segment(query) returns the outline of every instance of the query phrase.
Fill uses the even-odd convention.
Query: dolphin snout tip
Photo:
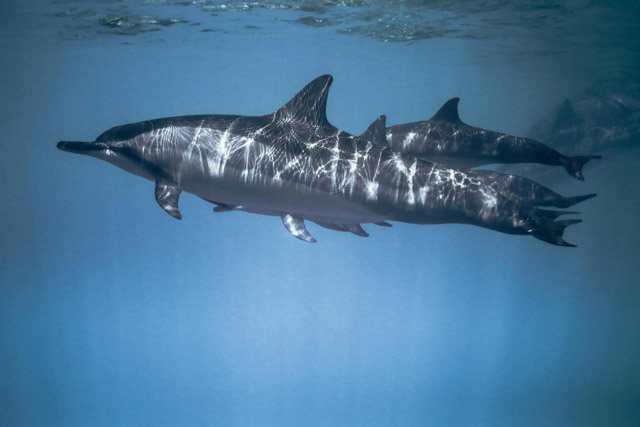
[[[105,143],[94,141],[95,142],[73,141],[61,141],[57,143],[57,148],[63,151],[73,152],[78,153],[88,153],[92,152],[105,150],[109,148]]]

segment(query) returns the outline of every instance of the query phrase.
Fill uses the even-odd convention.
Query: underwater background
[[[4,0],[0,5],[0,179],[0,426],[640,426],[640,225],[639,221],[640,9],[639,1],[334,1],[292,2]],[[429,119],[448,98],[461,96],[460,115],[467,124],[521,136],[541,136],[564,154],[603,154],[585,167],[585,183],[570,178],[561,167],[512,168],[566,196],[596,192],[599,196],[578,206],[584,223],[569,228],[564,237],[578,248],[555,247],[529,236],[513,236],[467,225],[423,226],[395,223],[393,229],[368,225],[369,239],[308,225],[318,243],[311,246],[291,237],[278,218],[236,212],[213,214],[210,204],[186,192],[180,200],[184,221],[175,221],[155,204],[152,184],[101,161],[56,150],[58,140],[91,140],[111,126],[154,118],[202,113],[260,115],[275,111],[312,79],[328,72],[335,78],[328,102],[328,119],[337,127],[358,135],[380,114],[387,114],[389,125]],[[566,99],[573,100],[575,114],[583,114],[577,138],[556,138],[557,111]]]

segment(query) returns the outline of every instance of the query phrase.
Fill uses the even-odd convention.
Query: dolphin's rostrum
[[[216,212],[236,210],[281,217],[283,224],[292,235],[307,242],[316,242],[305,227],[304,220],[309,220],[327,228],[368,236],[359,224],[370,223],[389,226],[385,221],[399,221],[418,224],[463,223],[476,225],[511,234],[529,234],[555,245],[574,246],[561,239],[565,227],[581,220],[555,220],[565,212],[540,209],[525,198],[502,192],[494,176],[452,169],[431,161],[398,153],[386,145],[385,116],[381,116],[359,137],[333,127],[326,118],[326,103],[332,77],[325,74],[311,82],[286,104],[274,113],[262,116],[212,115],[183,116],[146,121],[115,127],[103,133],[93,142],[59,142],[58,148],[103,159],[125,170],[155,182],[155,196],[159,205],[174,218],[181,219],[177,201],[183,190],[216,204]]]

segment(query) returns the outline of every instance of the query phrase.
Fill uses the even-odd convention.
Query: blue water
[[[428,119],[447,98],[461,96],[461,118],[472,125],[526,136],[533,124],[562,102],[600,80],[637,81],[638,2],[621,2],[614,7],[602,2],[455,3],[402,2],[388,7],[374,1],[358,7],[324,6],[320,12],[254,7],[246,11],[220,11],[220,2],[195,2],[189,5],[160,2],[8,2],[0,4],[0,97],[2,202],[0,212],[0,426],[479,426],[640,426],[640,242],[638,173],[640,150],[633,147],[607,149],[604,160],[586,166],[586,182],[577,182],[556,168],[535,178],[566,196],[597,192],[599,197],[578,206],[584,222],[569,229],[565,238],[579,248],[559,248],[527,236],[512,236],[464,225],[368,227],[369,239],[308,225],[318,244],[305,244],[291,237],[277,218],[236,212],[213,214],[211,205],[187,193],[181,197],[182,222],[167,216],[154,201],[153,184],[100,161],[56,150],[58,140],[90,140],[114,125],[160,117],[204,113],[259,115],[276,110],[314,77],[330,72],[335,78],[327,108],[330,122],[357,135],[380,114],[387,114],[389,125]],[[159,26],[140,16],[189,21]],[[332,25],[306,25],[297,20],[311,15]]]

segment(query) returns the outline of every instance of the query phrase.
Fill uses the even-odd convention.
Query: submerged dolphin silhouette
[[[542,210],[520,199],[514,200],[498,192],[491,177],[454,170],[424,159],[402,155],[385,146],[385,116],[379,117],[362,136],[356,137],[332,126],[326,118],[326,103],[332,76],[325,75],[315,79],[279,110],[263,116],[213,115],[183,116],[146,121],[115,127],[103,133],[93,142],[60,141],[57,146],[62,150],[84,154],[107,161],[125,170],[155,182],[155,196],[159,205],[174,218],[181,219],[177,201],[183,189],[217,205],[215,211],[236,210],[281,217],[284,225],[293,236],[308,242],[316,242],[305,227],[304,220],[310,220],[328,228],[367,236],[360,223],[387,225],[388,220],[419,224],[468,223],[511,234],[529,234],[555,245],[573,246],[562,239],[564,228],[581,220],[555,221],[557,217],[566,212]]]
[[[534,126],[530,131],[533,136],[540,140],[557,147],[580,150],[594,150],[603,151],[619,148],[629,148],[637,146],[640,136],[640,85],[636,79],[631,79],[633,83],[612,81],[596,85],[570,99],[566,99],[550,116],[546,117]]]
[[[547,165],[562,165],[570,175],[583,181],[582,168],[589,160],[602,158],[598,155],[567,157],[548,146],[533,139],[512,136],[471,126],[462,122],[458,113],[459,98],[453,98],[445,103],[435,115],[429,120],[391,126],[387,128],[387,141],[392,149],[407,155],[417,156],[442,163],[451,167],[465,169],[495,163],[539,163]]]

